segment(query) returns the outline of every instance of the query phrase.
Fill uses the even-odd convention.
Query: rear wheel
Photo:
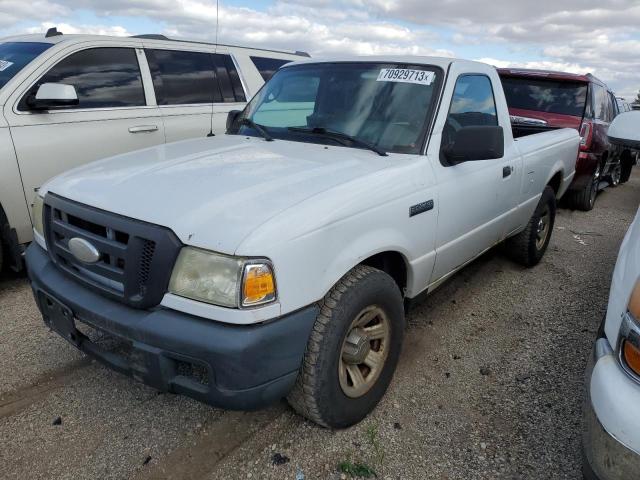
[[[615,188],[616,187],[621,184],[622,172],[622,166],[621,162],[618,162],[613,169],[610,176],[610,186]]]
[[[578,191],[572,192],[571,203],[574,208],[585,211],[591,211],[594,207],[597,195],[600,181],[601,166],[598,165],[589,182],[584,188]]]
[[[532,267],[539,263],[545,252],[549,244],[554,225],[556,212],[556,203],[555,192],[551,187],[547,186],[544,191],[538,205],[525,230],[513,237],[507,239],[506,246],[508,255],[515,261],[527,267]]]
[[[319,313],[310,336],[301,369],[294,387],[288,396],[289,403],[298,413],[323,426],[333,428],[345,428],[358,422],[373,410],[386,391],[395,370],[400,353],[404,332],[404,315],[402,295],[395,281],[386,273],[368,266],[358,266],[345,275],[322,300]]]
[[[622,165],[620,183],[622,184],[627,182],[630,178],[632,170],[634,163],[634,158],[630,152],[626,151],[622,157],[621,163]]]

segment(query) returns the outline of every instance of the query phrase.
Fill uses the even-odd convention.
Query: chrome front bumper
[[[593,406],[591,399],[591,380],[594,367],[598,360],[608,355],[616,357],[606,337],[600,337],[596,342],[585,373],[585,392],[583,408],[583,450],[584,454],[583,471],[586,480],[628,480],[640,478],[640,455],[629,449],[608,432],[605,429],[599,420]]]

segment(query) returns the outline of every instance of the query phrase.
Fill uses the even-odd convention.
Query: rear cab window
[[[507,101],[510,108],[574,116],[582,118],[585,108],[587,98],[588,84],[583,82],[564,81],[549,79],[538,79],[502,76],[501,80]]]
[[[36,42],[6,42],[0,44],[0,89],[4,87],[15,75],[42,53],[51,47],[53,44]]]
[[[64,109],[85,109],[146,106],[146,100],[139,66],[134,49],[130,48],[93,48],[74,53],[57,63],[31,87],[19,102],[18,109],[24,111],[29,110],[27,103],[28,98],[35,95],[39,86],[45,83],[59,83],[74,86],[79,100],[78,105]]]
[[[279,59],[272,58],[251,56],[250,58],[253,63],[259,72],[265,82],[269,80],[275,73],[279,68],[286,64],[291,62],[291,60]]]

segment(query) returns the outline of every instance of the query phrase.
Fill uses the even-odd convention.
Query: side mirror
[[[456,133],[452,143],[448,146],[444,148],[443,153],[446,159],[452,164],[462,163],[468,161],[498,159],[504,157],[504,134],[502,126],[467,126],[459,129]]]
[[[241,110],[232,110],[228,112],[228,114],[226,122],[226,131],[229,132],[233,131],[236,123],[238,119],[242,112]]]
[[[74,86],[65,84],[55,83],[43,83],[38,89],[35,95],[30,97],[27,101],[28,106],[35,110],[44,110],[57,109],[79,105],[79,100]]]
[[[608,133],[609,141],[613,144],[632,149],[640,149],[640,111],[630,111],[617,115],[608,128]]]

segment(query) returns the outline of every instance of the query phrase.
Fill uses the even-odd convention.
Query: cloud
[[[640,46],[640,3],[636,0],[543,0],[529,1],[495,0],[478,5],[476,0],[271,0],[259,8],[239,7],[220,1],[220,38],[223,42],[305,51],[317,56],[388,54],[462,56],[471,51],[475,57],[479,48],[494,63],[594,73],[624,95],[629,96],[640,88],[640,57],[637,53]],[[19,24],[21,32],[43,30],[55,19],[63,32],[84,32],[126,35],[133,33],[158,33],[199,40],[214,40],[216,33],[216,0],[36,0],[30,3],[14,0],[0,0],[0,33],[16,33]],[[131,18],[142,17],[157,24],[157,32],[138,32],[114,23],[114,18]],[[83,13],[89,12],[98,20],[90,22],[72,21]]]

